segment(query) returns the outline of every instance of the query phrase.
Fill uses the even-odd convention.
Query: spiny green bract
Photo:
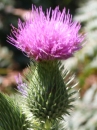
[[[28,106],[35,117],[35,118],[40,120],[42,123],[42,121],[46,123],[47,122],[54,122],[55,120],[62,119],[63,117],[63,115],[67,115],[69,114],[69,110],[73,107],[72,103],[75,99],[76,98],[72,97],[74,95],[75,91],[72,91],[71,87],[74,85],[70,85],[70,83],[72,80],[73,79],[68,79],[70,80],[66,81],[67,73],[68,73],[66,69],[65,71],[64,68],[61,62],[55,61],[40,61],[42,62],[38,62],[35,66],[35,68],[33,71],[32,68],[33,64],[29,69],[30,69],[29,76],[25,77],[27,78],[28,90],[28,94],[27,98]],[[50,125],[49,123],[48,125]]]
[[[1,93],[0,94],[0,130],[27,130],[27,127],[28,129],[30,125],[29,124],[27,120],[26,119],[25,113],[24,115],[22,112],[22,111],[18,105],[8,96]]]

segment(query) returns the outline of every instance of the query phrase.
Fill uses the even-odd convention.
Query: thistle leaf
[[[28,127],[29,129],[29,124],[27,120],[26,121],[26,117],[24,113],[22,113],[22,111],[20,107],[8,96],[1,93],[0,94],[0,130],[27,130]]]

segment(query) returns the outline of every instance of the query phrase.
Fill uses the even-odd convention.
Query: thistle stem
[[[44,126],[45,128],[45,130],[51,130],[51,126],[52,126],[50,121],[48,120],[47,119]]]

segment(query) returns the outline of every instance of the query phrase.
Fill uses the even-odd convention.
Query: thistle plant
[[[29,68],[28,75],[27,73],[22,81],[20,74],[17,80],[18,85],[18,89],[22,96],[22,100],[24,100],[25,106],[24,104],[25,109],[19,112],[17,110],[21,109],[15,105],[10,105],[12,109],[15,107],[16,112],[24,114],[27,119],[23,118],[22,126],[24,126],[24,121],[26,129],[39,130],[61,130],[65,129],[61,124],[64,115],[70,115],[70,110],[74,107],[73,103],[75,100],[75,95],[76,91],[72,89],[75,85],[71,84],[74,78],[74,76],[69,77],[66,68],[62,65],[61,60],[65,60],[73,55],[74,53],[82,48],[81,42],[85,39],[83,35],[79,33],[81,27],[79,23],[72,21],[72,17],[68,10],[67,14],[65,7],[61,13],[58,6],[53,11],[51,8],[46,11],[46,13],[43,12],[42,7],[37,8],[33,5],[31,14],[29,18],[25,23],[19,20],[17,30],[12,24],[12,30],[11,35],[7,37],[8,41],[13,45],[25,53],[31,60],[31,62],[28,68]],[[10,109],[8,113],[6,110],[5,115],[10,114],[12,118],[14,125],[14,130],[17,130],[15,123],[15,119]],[[8,97],[9,100],[7,100],[6,96],[1,94],[3,100],[6,105],[6,103],[10,104],[10,100],[13,100]],[[1,124],[2,128],[9,130],[13,127],[10,125],[8,129],[7,126],[3,121],[3,118],[1,118],[3,125]],[[22,116],[16,116],[17,120],[22,120]],[[21,121],[18,122],[19,130],[21,129]],[[4,107],[0,99],[0,107]],[[0,109],[0,113],[1,115],[4,109]],[[31,116],[30,120],[27,111]],[[4,122],[7,122],[7,118],[5,118]]]

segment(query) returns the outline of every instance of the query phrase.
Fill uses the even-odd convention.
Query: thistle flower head
[[[17,88],[20,93],[24,96],[26,97],[27,95],[27,84],[22,81],[22,78],[20,74],[19,75],[14,78],[16,78]]]
[[[66,59],[70,57],[74,54],[74,52],[80,49],[81,49],[82,45],[81,42],[84,40],[83,35],[79,34],[79,31],[81,27],[79,23],[75,22],[72,21],[72,17],[69,12],[69,10],[66,14],[66,9],[64,8],[62,12],[59,9],[59,7],[57,7],[53,10],[49,9],[47,9],[46,13],[43,12],[42,7],[37,8],[34,6],[32,6],[32,11],[29,19],[26,20],[28,21],[22,22],[20,19],[18,22],[18,26],[17,30],[13,25],[12,27],[12,31],[10,36],[8,36],[8,41],[19,49],[26,53],[30,58],[34,58],[36,60],[45,60],[62,59]]]

